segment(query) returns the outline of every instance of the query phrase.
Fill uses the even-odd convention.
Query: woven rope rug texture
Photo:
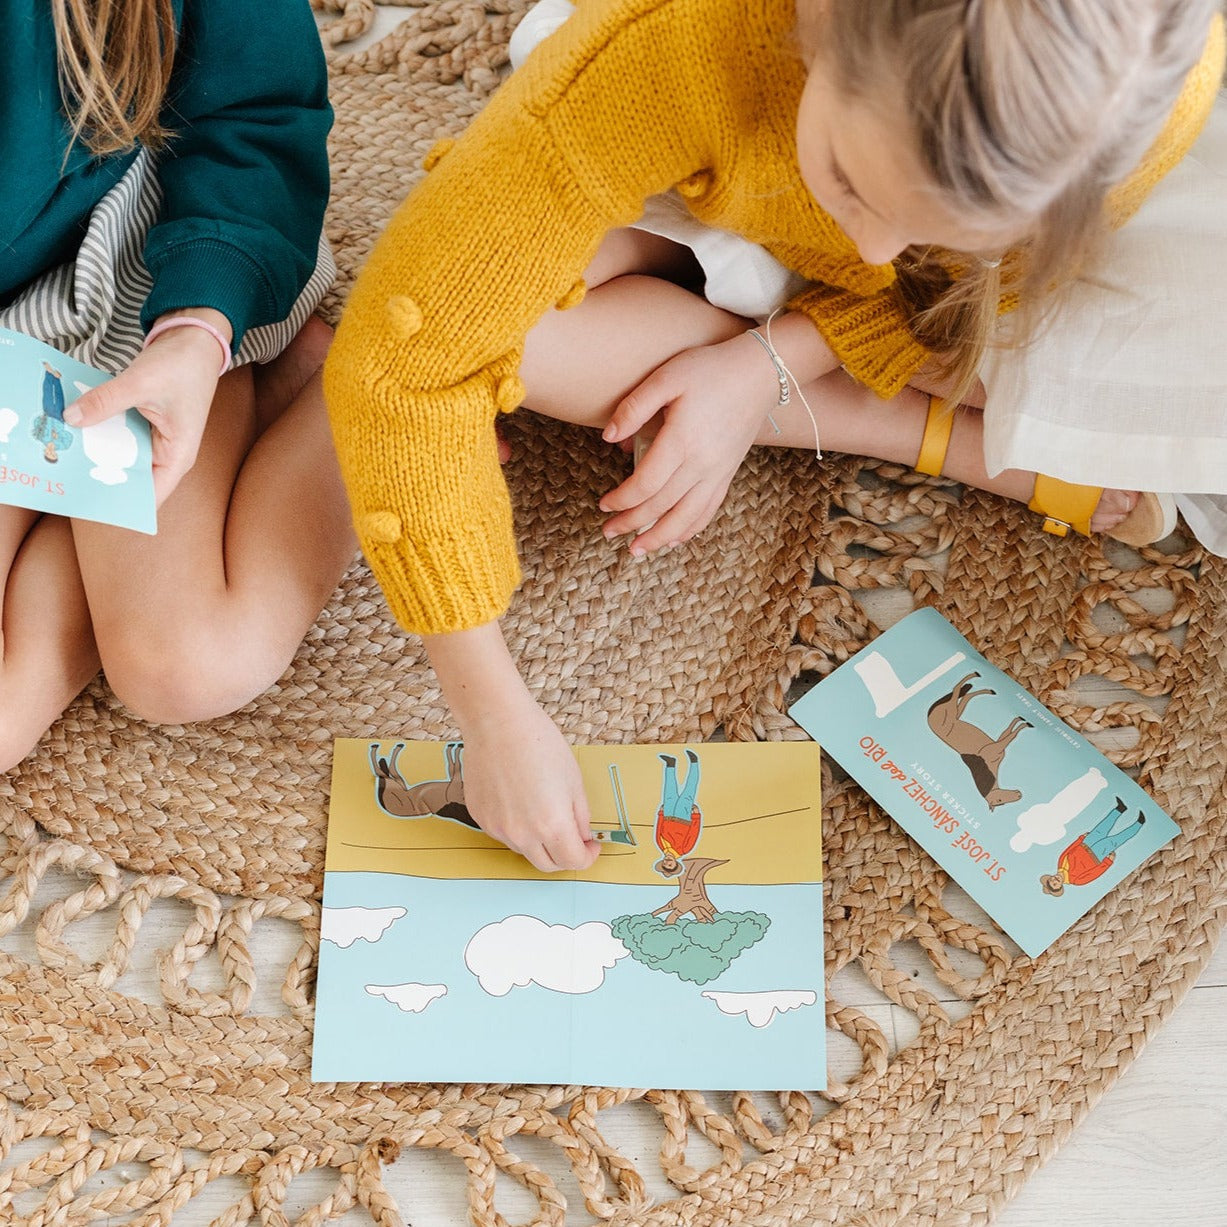
[[[798,738],[785,710],[789,688],[827,673],[875,635],[869,611],[883,598],[938,607],[985,653],[1081,730],[1136,729],[1113,754],[1180,821],[1184,833],[1035,961],[1007,947],[992,928],[951,914],[953,890],[931,862],[845,779],[826,777],[826,920],[831,1040],[860,1052],[859,1073],[821,1095],[786,1089],[775,1095],[492,1085],[312,1085],[308,1071],[331,740],[335,735],[443,738],[454,733],[416,642],[396,629],[366,568],[356,565],[274,691],[230,718],[190,728],[150,728],[131,718],[97,681],[58,723],[33,758],[0,782],[0,1222],[36,1227],[97,1223],[192,1224],[414,1222],[422,1161],[455,1182],[458,1202],[481,1227],[509,1222],[872,1227],[986,1224],[1130,1062],[1199,975],[1223,923],[1227,872],[1223,673],[1227,567],[1198,552],[1103,552],[1094,543],[1048,539],[1018,507],[880,466],[755,452],[715,525],[688,546],[638,566],[600,538],[596,501],[627,463],[588,434],[514,415],[510,470],[527,577],[506,624],[531,686],[574,741]],[[526,0],[447,0],[406,10],[404,24],[362,52],[343,45],[371,23],[370,0],[318,0],[331,18],[336,180],[329,230],[343,270],[332,312],[433,141],[460,129],[490,95]],[[899,1052],[868,1012],[841,1003],[838,986],[854,971],[915,1019],[916,1038]],[[274,973],[256,972],[271,933],[292,929],[291,955]],[[177,938],[167,950],[145,951],[154,913],[175,918]],[[130,990],[132,963],[157,957],[156,993]],[[618,1143],[630,1117],[654,1139],[644,1154]],[[1096,706],[1081,694],[1089,678],[1119,688],[1119,699]],[[905,971],[909,957],[930,966],[929,985]]]

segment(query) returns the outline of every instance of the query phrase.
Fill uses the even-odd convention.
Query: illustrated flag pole
[[[630,827],[619,775],[617,765],[610,762],[609,767],[611,786],[618,815],[619,827],[615,830],[592,831],[593,838],[601,842],[612,842],[637,847],[637,841]]]

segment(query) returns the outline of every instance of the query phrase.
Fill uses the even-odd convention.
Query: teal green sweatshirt
[[[258,6],[226,0],[174,0],[178,38],[172,79],[161,119],[176,135],[156,163],[165,199],[143,253],[155,283],[141,314],[146,329],[163,312],[188,307],[210,306],[224,313],[233,325],[235,348],[248,328],[284,319],[314,268],[329,186],[326,139],[332,121],[324,59],[308,0],[262,0]],[[136,151],[96,159],[80,142],[68,148],[68,126],[61,103],[50,5],[43,0],[0,0],[0,145],[7,205],[0,213],[0,304],[9,301],[29,280],[74,257],[92,209],[132,164]]]

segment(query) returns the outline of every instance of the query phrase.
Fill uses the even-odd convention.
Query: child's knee
[[[4,702],[0,722],[0,775],[4,775],[18,766],[31,754],[46,731],[40,722],[23,719],[26,705],[16,702]],[[0,687],[0,700],[5,697]]]
[[[117,698],[128,711],[147,723],[157,725],[188,725],[225,716],[243,706],[265,687],[243,687],[237,680],[204,675],[201,671],[183,663],[179,664],[161,674],[148,669],[108,672],[108,681]]]
[[[624,227],[610,231],[605,237],[584,274],[584,283],[590,290],[621,275],[640,274],[680,282],[694,277],[698,267],[692,252],[684,245],[651,232],[632,227]]]
[[[158,725],[185,725],[229,715],[268,689],[284,670],[286,664],[268,654],[244,650],[220,651],[221,645],[184,642],[111,645],[103,651],[103,667],[110,688],[125,708],[146,722]]]

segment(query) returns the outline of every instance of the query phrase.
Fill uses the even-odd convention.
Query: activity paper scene
[[[73,428],[63,421],[64,409],[84,392],[106,381],[110,376],[24,334],[0,328],[0,502],[42,512],[109,523],[151,534],[157,531],[149,424],[134,409],[88,428]]]
[[[335,744],[324,888],[312,1072],[314,1080],[501,1082],[707,1089],[824,1088],[826,1081],[819,749],[808,743],[580,747],[575,750],[603,846],[595,865],[583,874],[545,875],[477,829],[464,806],[462,745],[343,739]]]
[[[1038,955],[1152,854],[1179,833],[1177,825],[1130,778],[1027,691],[986,660],[936,611],[924,608],[899,621],[794,704],[789,713],[943,867],[1028,955]]]

